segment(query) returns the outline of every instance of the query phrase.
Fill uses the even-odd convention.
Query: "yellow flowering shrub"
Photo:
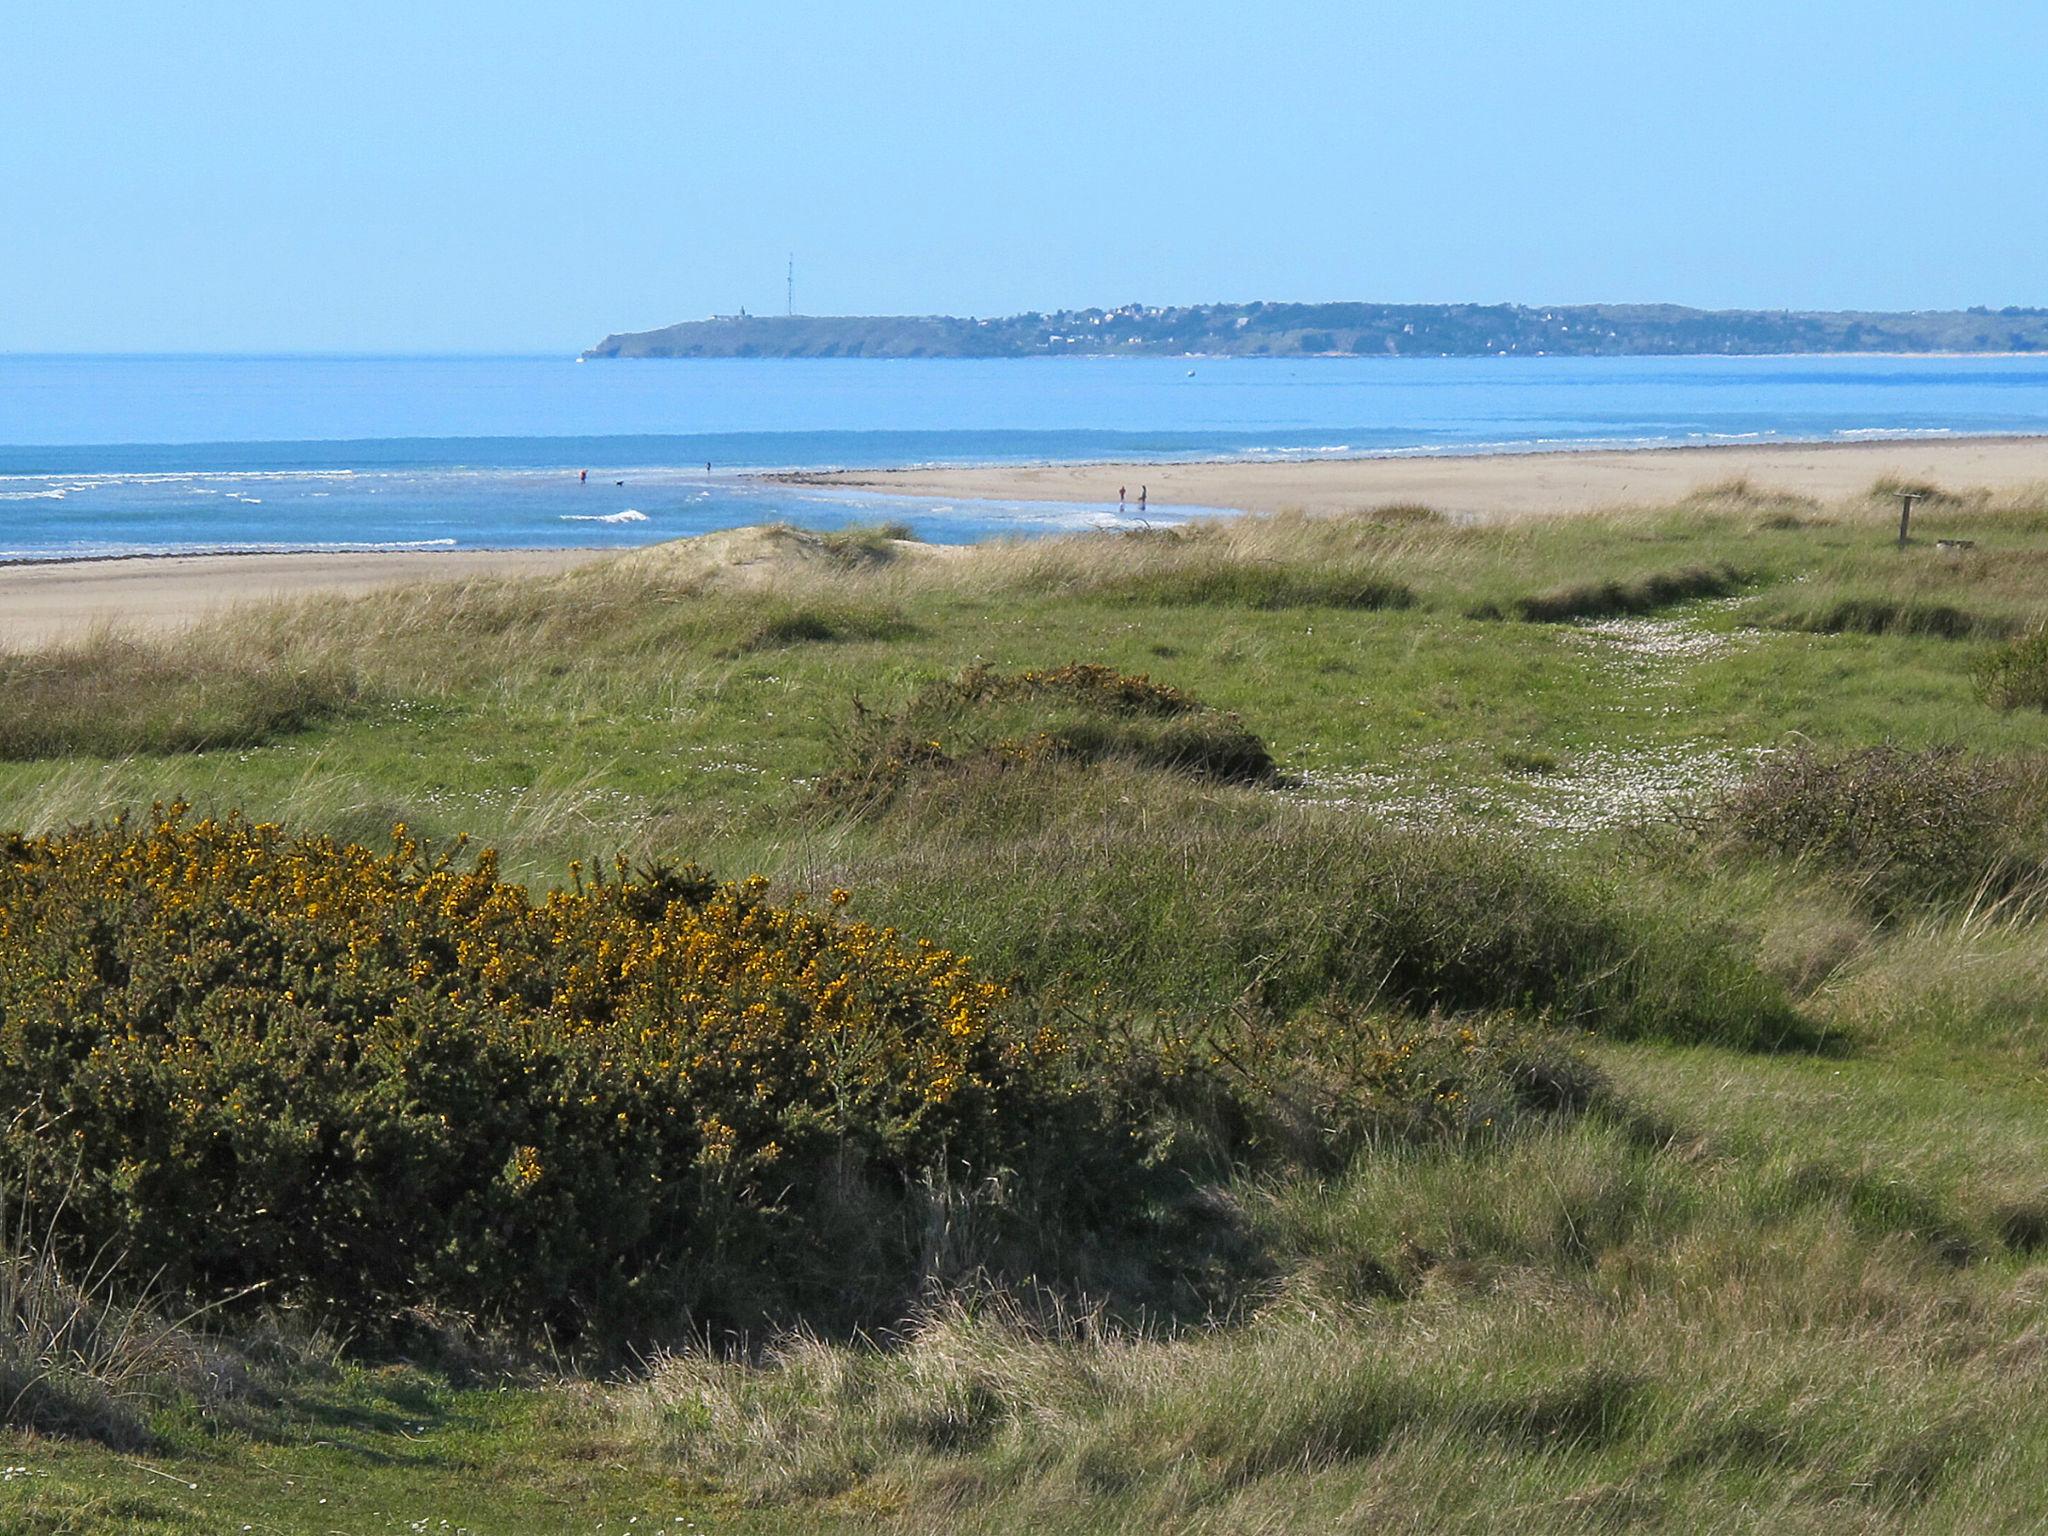
[[[704,1304],[703,1274],[748,1275],[800,1268],[818,1216],[854,1184],[883,1189],[1010,1164],[1062,1101],[1063,1044],[1053,1033],[1017,1024],[1002,989],[976,977],[963,957],[808,905],[770,903],[762,880],[721,885],[693,871],[629,871],[540,895],[499,879],[492,855],[431,857],[400,829],[384,852],[235,817],[200,820],[173,806],[143,824],[123,820],[45,837],[0,839],[0,1120],[40,1131],[78,1177],[63,1219],[82,1243],[115,1245],[135,1270],[204,1297],[248,1285],[362,1320],[423,1306],[570,1329],[589,1317]]]

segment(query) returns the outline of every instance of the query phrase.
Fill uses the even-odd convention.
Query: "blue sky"
[[[1611,3],[1108,4],[466,3],[462,0],[10,4],[0,20],[0,350],[576,350],[604,333],[735,309],[780,310],[785,254],[795,253],[801,311],[998,313],[1139,299],[1651,300],[1748,307],[1925,307],[2048,302],[2048,113],[2040,104],[2048,9],[2037,4]]]

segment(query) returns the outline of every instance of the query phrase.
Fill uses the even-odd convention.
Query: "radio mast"
[[[790,316],[794,315],[793,292],[793,252],[789,257],[786,278],[786,313]]]

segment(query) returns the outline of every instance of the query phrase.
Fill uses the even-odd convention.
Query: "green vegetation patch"
[[[923,688],[893,712],[873,712],[855,700],[856,716],[841,754],[843,763],[819,782],[816,793],[828,803],[858,808],[883,805],[914,781],[993,775],[1040,765],[1091,766],[1113,761],[1216,782],[1253,785],[1274,783],[1279,771],[1265,744],[1234,716],[1211,710],[1180,690],[1097,664],[1071,663],[1063,667],[1006,674],[980,664]]]
[[[1182,1020],[1213,1017],[1248,1007],[1285,1019],[1335,997],[1354,1007],[1411,1012],[1549,1011],[1560,1026],[1613,1036],[1770,1048],[1813,1044],[1812,1030],[1757,962],[1739,929],[1542,851],[1459,830],[1395,827],[1358,814],[1308,814],[1254,802],[1227,828],[1214,824],[1192,797],[1138,778],[1109,778],[1096,796],[1077,793],[1071,779],[1017,777],[962,786],[890,822],[861,879],[861,900],[906,928],[932,934],[1030,991],[1098,991],[1123,1007]]]
[[[918,536],[907,522],[889,521],[878,524],[854,524],[819,535],[819,542],[829,555],[844,565],[854,567],[885,563],[894,558],[897,544],[918,541]]]

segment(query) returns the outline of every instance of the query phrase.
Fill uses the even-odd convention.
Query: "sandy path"
[[[408,582],[460,580],[486,576],[551,574],[616,552],[608,550],[546,550],[185,556],[64,562],[0,567],[0,648],[33,646],[76,635],[106,623],[146,630],[172,629],[236,602],[322,593],[353,594]]]
[[[1093,504],[1114,512],[1119,485],[1129,490],[1128,511],[1135,512],[1139,486],[1147,486],[1151,507],[1202,506],[1257,511],[1337,512],[1415,501],[1447,512],[1485,516],[1558,512],[1613,504],[1672,502],[1705,485],[1743,475],[1759,484],[1829,499],[1860,492],[1884,474],[1935,482],[1952,489],[2048,482],[2048,436],[1849,444],[1742,446],[1455,457],[1330,460],[1300,463],[1091,464],[800,474],[775,477],[786,482],[914,495]]]

